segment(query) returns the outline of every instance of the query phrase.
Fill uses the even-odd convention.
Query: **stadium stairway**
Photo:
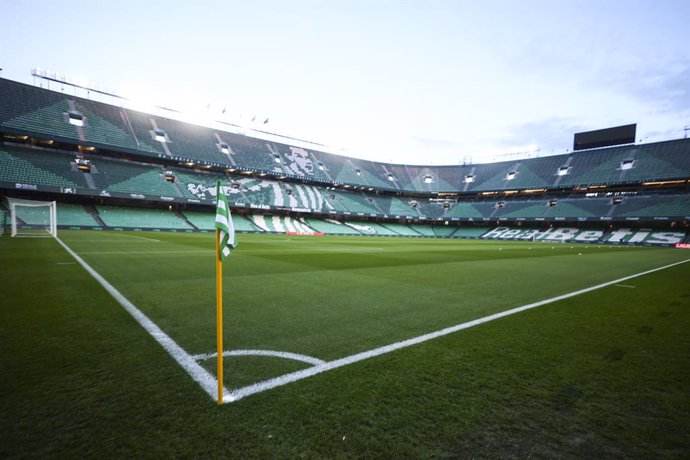
[[[451,238],[456,232],[456,231],[460,229],[460,227],[450,227],[440,226],[436,226],[432,228],[435,235],[440,237],[444,237]]]
[[[91,215],[101,228],[105,228],[106,226],[105,222],[103,221],[94,205],[84,205],[84,209]]]
[[[180,219],[185,222],[194,230],[199,230],[199,228],[193,223],[183,214],[178,210],[173,210],[174,214]]]

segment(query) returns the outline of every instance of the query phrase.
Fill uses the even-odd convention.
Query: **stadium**
[[[690,138],[684,137],[648,142],[638,138],[635,124],[572,133],[572,149],[557,154],[445,165],[431,165],[421,152],[417,164],[369,160],[341,154],[314,142],[275,133],[261,124],[251,129],[225,121],[198,123],[164,106],[149,111],[128,107],[125,98],[35,68],[33,84],[0,77],[0,311],[2,380],[0,454],[4,458],[228,457],[233,458],[686,458],[690,452],[690,282]],[[216,224],[219,193],[227,200],[238,245],[224,261],[222,278],[224,347],[218,354],[215,294]]]
[[[576,375],[584,358],[588,367],[618,366],[621,373],[626,359],[660,360],[653,348],[668,344],[650,340],[652,330],[671,336],[687,315],[687,268],[684,248],[690,241],[690,140],[602,147],[561,155],[511,162],[440,167],[375,163],[189,124],[3,79],[0,83],[2,146],[0,185],[5,196],[5,228],[18,236],[42,236],[57,232],[67,244],[146,313],[199,358],[212,349],[212,318],[200,294],[191,270],[211,270],[212,239],[216,183],[222,182],[242,246],[229,264],[229,338],[236,350],[277,350],[297,357],[228,355],[227,400],[264,391],[260,384],[329,362],[312,356],[315,342],[323,347],[316,355],[337,358],[345,351],[378,350],[383,346],[493,314],[526,303],[608,281],[604,289],[554,305],[581,322],[571,332],[567,324],[558,324],[536,343],[527,340],[514,351],[518,355],[570,331],[574,337],[591,327],[579,309],[604,308],[610,322],[600,325],[602,334],[633,327],[634,334],[618,346],[598,343],[582,357],[574,343],[559,343],[575,362],[566,370]],[[46,275],[44,263],[65,264],[52,282],[65,296],[49,297],[48,311],[22,310],[50,323],[55,310],[71,308],[73,295],[82,300],[82,321],[97,322],[88,306],[107,297],[59,247],[47,240],[2,238],[6,260],[31,250],[31,263],[5,264],[6,295],[16,308],[33,304],[32,286],[24,280]],[[412,364],[396,354],[386,358],[380,382],[377,360],[324,377],[242,400],[247,412],[256,404],[273,405],[283,391],[309,392],[312,404],[324,404],[322,391],[357,391],[350,384],[378,388],[385,384],[409,392],[400,386],[411,366],[428,352],[446,355],[415,376],[421,380],[464,349],[464,335],[408,351]],[[576,420],[575,409],[592,416],[579,400],[602,383],[574,376],[562,378],[549,403]],[[493,346],[526,340],[524,326],[534,320],[541,327],[557,319],[545,311],[489,327],[515,329]],[[184,399],[195,398],[211,412],[214,403],[182,372],[171,378]],[[391,285],[358,281],[339,294],[340,273],[362,270],[374,277],[394,276]],[[461,391],[463,377],[443,375],[444,386],[418,394],[433,405],[432,391]],[[497,303],[477,286],[490,282],[515,295]],[[502,277],[515,269],[518,282],[539,282],[538,299]],[[464,297],[488,305],[475,311],[453,297],[458,284],[470,289]],[[313,337],[312,327],[345,328],[348,334],[339,338]],[[664,360],[680,363],[687,339],[683,333]],[[128,345],[112,338],[112,324],[97,326],[107,348]],[[245,276],[275,270],[273,289]],[[16,336],[16,360],[27,359],[35,350]],[[176,374],[175,365],[162,356],[149,358],[167,374]],[[452,264],[479,260],[484,267],[460,274]],[[373,447],[361,438],[351,454],[387,446],[385,438]],[[519,370],[528,374],[550,357],[539,356]],[[152,284],[149,292],[140,292],[136,280],[142,276]],[[428,264],[451,264],[444,273],[428,272]],[[40,364],[45,373],[61,372],[58,362]],[[117,397],[94,380],[99,398]],[[490,331],[481,329],[472,340],[495,340]],[[393,293],[402,282],[413,302]],[[269,332],[287,321],[290,325],[278,338]],[[50,347],[59,356],[71,346],[61,342]],[[148,355],[160,355],[162,350],[150,339]],[[251,253],[265,263],[242,261],[242,254]],[[682,400],[688,383],[682,379],[676,382]],[[316,445],[312,453],[328,455],[330,447]],[[478,278],[469,286],[452,277]],[[640,305],[639,296],[654,298],[652,305]],[[351,301],[363,305],[364,311],[353,311]],[[35,330],[39,344],[50,338]],[[336,442],[324,432],[319,442]],[[440,310],[425,318],[434,302]],[[331,294],[342,298],[321,305]],[[432,292],[439,282],[448,292]],[[349,381],[352,371],[364,382]],[[561,270],[560,276],[550,277],[548,270]],[[620,313],[621,303],[635,312]],[[148,406],[153,395],[140,394]],[[356,315],[371,317],[362,325]],[[180,288],[172,289],[171,280],[179,280]],[[394,423],[388,416],[376,423]],[[322,305],[326,313],[309,310]],[[266,320],[260,329],[251,323]]]
[[[3,79],[1,88],[3,143],[1,187],[19,198],[37,196],[58,201],[58,227],[68,229],[102,229],[192,232],[213,230],[212,206],[216,198],[216,184],[219,180],[235,213],[235,225],[239,232],[465,238],[630,244],[670,245],[686,243],[690,217],[688,182],[690,140],[685,139],[641,145],[630,144],[593,148],[562,155],[496,163],[453,166],[427,166],[388,164],[355,159],[203,127],[117,107]],[[31,208],[23,208],[19,229],[40,224],[41,216],[31,217]]]

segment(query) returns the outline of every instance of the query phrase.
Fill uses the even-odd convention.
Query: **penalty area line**
[[[189,354],[114,287],[59,238],[55,237],[56,241],[92,276],[169,354],[212,399],[216,400],[218,380],[204,368]],[[224,386],[224,401],[232,401],[232,397]]]
[[[248,396],[275,388],[351,364],[405,348],[447,335],[501,318],[545,305],[570,298],[632,279],[676,266],[690,261],[690,259],[681,261],[582,289],[487,316],[416,337],[321,364],[302,370],[280,376],[230,391],[224,398],[224,402],[233,402]]]

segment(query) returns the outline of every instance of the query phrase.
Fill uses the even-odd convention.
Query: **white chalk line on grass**
[[[159,243],[161,241],[160,240],[152,238],[135,235],[113,233],[108,236],[111,236],[121,237],[130,238],[141,239],[145,240]]]
[[[244,349],[240,350],[223,351],[223,357],[246,356],[261,356],[274,357],[304,362],[313,365],[321,365],[327,363],[323,360],[305,355],[295,353],[269,350],[249,350]],[[198,361],[202,361],[218,357],[216,353],[205,353],[203,354],[193,355],[192,358]]]
[[[91,276],[95,278],[114,299],[140,324],[201,387],[212,399],[216,399],[218,380],[214,376],[197,363],[195,359],[183,349],[115,288],[61,240],[55,237],[57,241]],[[224,387],[224,401],[231,401],[232,397]]]
[[[346,247],[325,247],[321,248],[321,247],[312,248],[312,250],[331,252],[377,252],[386,251],[386,249],[381,247],[361,247],[350,246]]]
[[[81,252],[81,254],[94,255],[145,255],[156,254],[167,255],[182,254],[186,255],[193,254],[207,254],[215,252],[212,248],[207,250],[187,250],[165,251],[89,251]]]
[[[356,354],[270,379],[230,391],[224,398],[224,402],[233,402],[248,396],[291,383],[341,367],[434,339],[514,314],[555,302],[573,297],[635,278],[673,267],[690,261],[690,259],[685,260],[610,281],[576,291],[518,307],[481,318],[463,323],[437,331]]]
[[[424,342],[510,315],[569,298],[685,263],[690,260],[681,261],[576,291],[501,312],[409,339],[328,362],[303,355],[285,352],[275,352],[268,350],[239,350],[223,352],[223,356],[239,356],[251,354],[281,357],[291,359],[296,357],[309,358],[312,362],[298,359],[315,365],[310,368],[287,374],[229,391],[223,387],[223,403],[229,403],[265,391],[351,364]],[[207,355],[190,355],[156,325],[60,239],[55,237],[56,241],[93,277],[103,286],[106,290],[171,356],[210,397],[216,400],[218,380],[196,362],[205,359]],[[217,355],[208,353],[209,358]]]

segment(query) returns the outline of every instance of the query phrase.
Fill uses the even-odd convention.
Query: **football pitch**
[[[213,235],[140,232],[59,231],[59,238],[77,257],[51,238],[0,238],[1,411],[0,455],[4,458],[25,456],[266,457],[582,457],[586,456],[685,457],[690,451],[690,262],[690,251],[664,248],[492,241],[394,238],[238,235],[239,246],[224,264],[225,405],[218,408],[202,382],[215,379],[215,276]],[[118,292],[109,294],[93,273]],[[124,309],[123,301],[140,314]]]

